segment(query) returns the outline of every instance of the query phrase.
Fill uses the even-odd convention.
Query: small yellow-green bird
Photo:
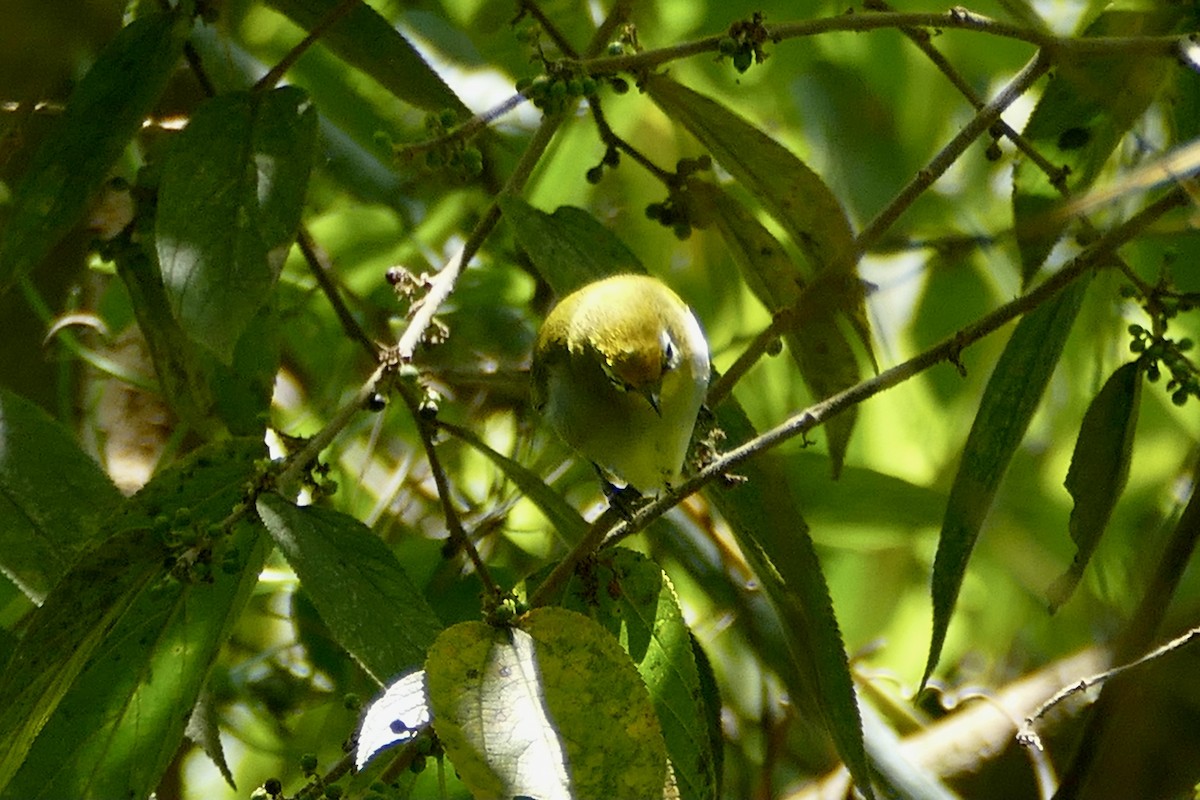
[[[532,364],[532,402],[566,443],[609,475],[642,491],[658,491],[678,482],[710,376],[709,351],[698,320],[684,302],[659,279],[627,273],[596,281],[568,295],[549,313],[536,338]]]

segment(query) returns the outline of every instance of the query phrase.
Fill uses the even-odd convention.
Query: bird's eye
[[[679,355],[673,341],[669,335],[664,335],[662,344],[663,348],[662,370],[664,373],[673,369],[678,366],[679,360]]]

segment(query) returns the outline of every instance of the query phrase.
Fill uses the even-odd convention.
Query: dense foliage
[[[983,2],[976,8],[798,3],[272,0],[86,1],[72,14],[23,1],[6,10],[0,49],[0,278],[7,341],[0,353],[0,743],[0,797],[654,797],[1191,797],[1200,778],[1200,704],[1190,637],[1200,615],[1200,578],[1189,564],[1198,533],[1200,253],[1193,174],[1200,165],[1200,19],[1192,2]],[[687,300],[706,327],[715,371],[684,484],[654,497],[608,504],[591,466],[572,457],[530,410],[526,377],[533,334],[556,298],[604,274],[656,274]]]

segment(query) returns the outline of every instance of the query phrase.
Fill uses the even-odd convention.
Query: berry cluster
[[[1122,290],[1124,296],[1137,299],[1153,322],[1151,330],[1135,323],[1128,326],[1128,332],[1132,338],[1129,345],[1130,352],[1138,354],[1148,380],[1153,383],[1159,381],[1164,366],[1171,376],[1165,386],[1175,406],[1183,406],[1192,395],[1200,400],[1200,368],[1185,354],[1195,346],[1191,338],[1174,339],[1167,335],[1169,321],[1178,315],[1200,307],[1200,299],[1194,295],[1174,293],[1168,287],[1160,285],[1145,292],[1129,287]]]
[[[426,143],[410,147],[399,146],[396,151],[401,154],[406,150],[424,152],[424,167],[432,171],[443,171],[460,180],[469,180],[479,176],[483,169],[483,157],[479,148],[468,143],[464,137],[454,135],[454,129],[460,122],[457,110],[447,108],[435,113],[426,114],[424,126],[429,137]]]
[[[763,63],[767,57],[767,53],[763,50],[763,44],[771,37],[763,23],[763,15],[756,11],[749,20],[735,21],[730,27],[726,36],[722,37],[718,44],[719,58],[729,57],[738,73],[745,73],[753,63]]]
[[[675,175],[672,180],[667,198],[663,201],[649,204],[645,210],[646,217],[658,222],[665,227],[671,228],[678,239],[683,240],[689,238],[701,215],[697,213],[691,194],[688,190],[688,178],[697,171],[712,169],[712,158],[705,154],[695,158],[680,159],[677,163]]]

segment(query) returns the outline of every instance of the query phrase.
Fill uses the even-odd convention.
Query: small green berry
[[[344,790],[342,786],[334,784],[332,784],[325,787],[324,792],[324,797],[328,800],[339,800],[343,796]]]
[[[598,165],[587,170],[585,177],[588,183],[595,185],[601,181],[603,177],[603,168]]]
[[[589,76],[585,76],[581,81],[580,93],[586,96],[594,94],[598,87],[596,80]]]
[[[1181,407],[1185,405],[1189,395],[1185,389],[1179,389],[1172,394],[1171,399],[1174,405]]]
[[[739,73],[745,73],[751,65],[753,60],[753,54],[751,50],[747,48],[739,49],[733,56],[732,61],[733,65]]]
[[[610,78],[610,84],[615,92],[618,94],[626,94],[629,90],[629,83],[624,79],[619,77]]]
[[[300,759],[300,766],[305,774],[311,774],[315,772],[318,764],[318,759],[316,755],[312,753],[304,753]]]

